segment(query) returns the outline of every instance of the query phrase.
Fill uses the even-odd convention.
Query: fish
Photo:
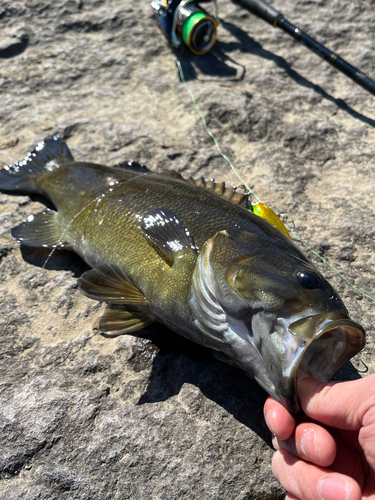
[[[362,326],[349,318],[348,311],[334,289],[286,234],[248,209],[248,196],[214,181],[185,179],[174,170],[155,172],[133,161],[111,167],[93,163],[75,161],[66,143],[57,135],[42,142],[21,161],[0,170],[0,190],[39,194],[50,201],[54,208],[47,208],[11,230],[13,238],[23,245],[53,249],[66,248],[76,252],[91,268],[78,279],[78,289],[87,297],[108,304],[98,326],[106,335],[133,334],[156,321],[182,336],[210,349],[216,358],[239,368],[252,377],[275,399],[293,413],[301,412],[296,386],[297,370],[322,381],[329,381],[365,344],[365,332]]]

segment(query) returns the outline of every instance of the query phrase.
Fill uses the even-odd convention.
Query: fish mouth
[[[229,267],[233,264],[228,258],[226,245],[229,237],[227,232],[220,232],[205,243],[197,260],[188,301],[195,333],[195,341],[219,353],[218,358],[240,368],[253,378],[275,399],[280,402],[292,413],[299,413],[301,409],[297,393],[297,373],[299,368],[308,375],[325,382],[329,380],[356,354],[364,347],[365,333],[361,326],[348,318],[346,310],[340,301],[331,301],[328,311],[316,308],[307,302],[296,299],[283,300],[280,306],[269,310],[264,307],[261,298],[253,308],[231,283],[228,279],[229,274],[234,275],[236,271]],[[218,248],[217,264],[212,264],[213,247],[217,242]]]
[[[329,312],[310,315],[292,322],[288,325],[286,335],[284,368],[280,378],[277,390],[280,400],[288,410],[294,413],[299,413],[301,409],[297,394],[296,381],[298,369],[321,382],[327,382],[356,354],[362,349],[365,343],[365,332],[361,326],[339,312]]]

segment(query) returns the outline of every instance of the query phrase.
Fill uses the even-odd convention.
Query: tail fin
[[[3,170],[0,170],[0,191],[6,191],[38,192],[34,181],[42,176],[44,171],[50,171],[62,164],[73,162],[74,159],[64,141],[58,135],[41,142],[36,147],[33,152],[27,154],[23,160],[14,164],[6,166]]]

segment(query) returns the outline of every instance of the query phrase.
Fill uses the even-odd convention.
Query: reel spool
[[[199,55],[204,54],[213,48],[217,38],[217,5],[216,0],[214,0],[215,8],[215,17],[212,17],[193,0],[154,0],[151,4],[160,23],[160,24],[172,46],[178,48],[184,43],[192,52]]]
[[[217,21],[200,8],[191,0],[185,2],[181,2],[180,6],[176,9],[175,15],[176,23],[176,32],[181,35],[183,41],[194,54],[203,54],[209,51],[215,44],[217,37]]]

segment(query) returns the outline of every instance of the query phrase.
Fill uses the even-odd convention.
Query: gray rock
[[[272,475],[270,438],[261,413],[266,394],[240,371],[215,361],[207,351],[158,326],[151,326],[137,337],[104,338],[96,329],[103,307],[79,294],[75,281],[88,267],[70,252],[50,252],[21,248],[12,240],[9,229],[42,208],[40,200],[0,193],[0,440],[0,499],[200,499],[280,500],[284,493]],[[179,57],[189,85],[208,124],[244,179],[262,200],[287,217],[287,223],[306,244],[326,258],[357,287],[373,294],[375,255],[375,189],[374,180],[375,98],[277,29],[273,29],[228,1],[220,0],[219,42],[207,56],[194,56],[184,49]],[[133,159],[153,169],[172,168],[186,175],[211,177],[238,185],[238,179],[216,150],[179,79],[175,60],[153,18],[149,2],[86,0],[3,0],[0,9],[0,167],[18,160],[41,139],[57,132],[66,138],[76,159],[113,164]],[[291,20],[374,78],[375,74],[372,29],[375,17],[369,1],[360,6],[348,0],[318,2],[285,0],[283,4],[273,3]],[[343,297],[353,318],[363,324],[368,334],[367,346],[337,377],[342,380],[374,373],[374,306],[310,252],[310,256]]]

